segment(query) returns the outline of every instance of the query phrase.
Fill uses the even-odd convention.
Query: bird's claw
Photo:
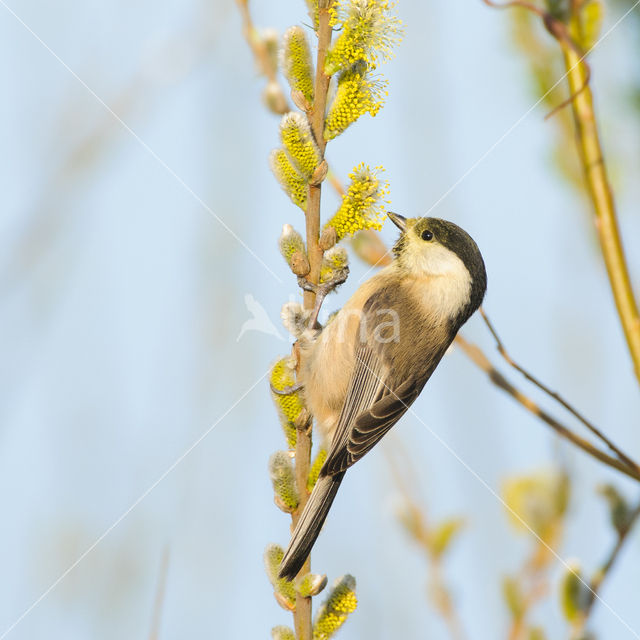
[[[303,387],[302,383],[297,383],[293,385],[287,386],[280,389],[275,388],[272,382],[270,382],[271,391],[275,394],[284,396],[289,395],[298,391],[302,389]]]
[[[298,284],[303,290],[315,293],[316,297],[315,305],[308,324],[309,328],[315,328],[320,309],[326,296],[334,290],[340,285],[346,281],[349,273],[349,268],[345,267],[336,271],[333,277],[323,283],[315,284],[302,277],[298,277]]]
[[[334,276],[325,282],[315,284],[302,277],[298,277],[298,285],[305,291],[313,292],[318,296],[325,297],[337,287],[345,282],[349,273],[348,267],[336,271]]]

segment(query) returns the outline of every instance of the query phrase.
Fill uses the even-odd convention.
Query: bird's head
[[[425,217],[407,218],[392,212],[388,212],[389,219],[402,231],[393,249],[396,267],[407,275],[430,277],[441,277],[450,279],[453,287],[468,286],[468,305],[464,315],[470,315],[480,306],[486,290],[487,280],[484,262],[479,249],[471,236],[454,223],[442,219]]]

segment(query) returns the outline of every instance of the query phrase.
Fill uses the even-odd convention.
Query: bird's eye
[[[421,238],[425,241],[431,241],[434,237],[432,232],[428,230],[424,230],[421,234]]]

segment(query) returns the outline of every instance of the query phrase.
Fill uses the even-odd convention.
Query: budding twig
[[[326,145],[324,134],[325,115],[330,77],[325,74],[325,60],[332,36],[329,11],[334,0],[318,0],[318,42],[314,96],[314,103],[309,114],[309,120],[313,134],[321,156],[323,158]],[[320,207],[322,182],[315,184],[310,184],[307,207],[305,214],[307,255],[309,260],[310,271],[306,278],[313,285],[319,285],[323,256],[323,252],[319,245],[320,227]],[[295,454],[296,458],[296,482],[300,496],[299,510],[292,517],[294,528],[308,500],[307,485],[310,468],[311,444],[310,421],[308,426],[298,429]],[[312,598],[297,594],[294,621],[297,640],[311,640],[313,631],[312,626]],[[314,308],[316,294],[312,291],[304,291],[304,308],[310,310]],[[303,565],[299,575],[303,575],[311,571],[309,557]]]
[[[544,410],[528,396],[523,393],[516,387],[498,370],[494,366],[479,347],[466,341],[459,333],[455,340],[467,356],[482,370],[486,373],[492,383],[510,395],[526,409],[553,429],[556,433],[601,462],[640,482],[640,472],[629,466],[617,458],[609,455],[572,431]]]
[[[623,462],[640,474],[640,466],[621,450],[603,433],[592,423],[588,420],[561,396],[556,392],[552,390],[520,365],[513,360],[506,350],[501,340],[494,327],[483,308],[481,306],[480,313],[489,330],[496,342],[497,348],[499,352],[508,364],[518,371],[529,381],[555,400],[575,417],[597,437]]]

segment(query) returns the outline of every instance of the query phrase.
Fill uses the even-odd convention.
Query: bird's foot
[[[284,387],[281,389],[276,389],[271,381],[270,383],[271,391],[275,394],[284,396],[289,395],[298,391],[302,389],[303,387],[302,383],[296,383],[296,384]]]
[[[298,278],[298,284],[303,290],[315,293],[316,297],[315,305],[310,317],[308,327],[313,329],[316,325],[318,316],[322,305],[326,296],[346,281],[349,273],[349,267],[335,271],[333,277],[326,281],[318,284],[312,283],[301,277]]]

